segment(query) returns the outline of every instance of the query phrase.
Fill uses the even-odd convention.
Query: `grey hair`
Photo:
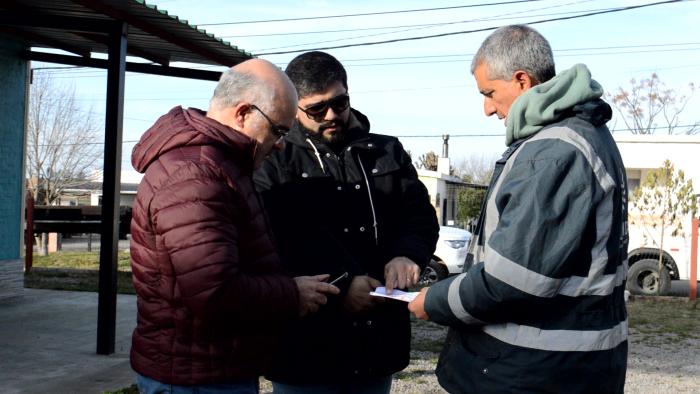
[[[210,102],[210,106],[221,109],[235,106],[243,101],[256,105],[264,110],[272,107],[275,94],[274,88],[269,84],[250,74],[237,71],[233,69],[227,69],[222,75],[214,91],[213,96]]]
[[[547,40],[537,31],[525,25],[510,25],[499,28],[487,37],[472,60],[471,69],[472,75],[478,66],[486,63],[488,72],[488,79],[510,80],[515,72],[519,70],[525,71],[537,84],[545,82],[555,76],[555,66],[551,48]]]

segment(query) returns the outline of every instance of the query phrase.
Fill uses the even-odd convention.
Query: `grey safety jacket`
[[[471,248],[475,263],[467,272],[434,285],[427,293],[425,308],[431,320],[451,327],[447,343],[438,363],[437,373],[441,385],[451,392],[552,392],[623,392],[627,354],[627,318],[623,295],[627,269],[627,194],[624,167],[612,136],[604,124],[610,117],[610,107],[598,98],[580,103],[557,115],[558,119],[529,136],[516,140],[498,163],[486,200],[480,232],[473,237]]]

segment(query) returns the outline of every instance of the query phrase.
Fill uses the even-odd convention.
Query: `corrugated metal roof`
[[[231,66],[252,57],[252,55],[179,18],[141,0],[3,0],[0,4],[0,32],[16,37],[24,41],[28,46],[61,49],[87,58],[92,53],[108,53],[108,28],[112,22],[123,21],[128,24],[127,55],[143,58],[162,65],[167,65],[171,62],[187,62],[203,64]]]

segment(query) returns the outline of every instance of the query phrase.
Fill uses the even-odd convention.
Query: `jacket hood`
[[[351,143],[368,135],[370,130],[370,123],[367,117],[356,109],[352,108],[350,114],[348,121],[346,133],[348,133],[348,137],[345,141],[346,146]],[[308,147],[307,138],[311,138],[314,142],[316,144],[326,145],[325,141],[317,137],[302,126],[300,122],[295,121],[293,126],[289,134],[285,139],[285,143],[291,143]]]
[[[560,119],[572,110],[581,112],[599,111],[601,105],[611,109],[601,100],[597,100],[603,95],[603,89],[599,83],[592,79],[590,72],[584,64],[578,64],[560,73],[550,80],[546,82],[533,87],[518,97],[511,106],[507,117],[506,145],[509,145],[515,141],[532,135],[540,131],[543,127]],[[591,121],[605,116],[594,114],[584,115]],[[593,104],[586,104],[592,100]],[[610,120],[609,116],[605,121]]]
[[[206,116],[206,112],[193,108],[184,109],[178,105],[161,117],[144,134],[134,148],[132,154],[132,165],[139,173],[144,173],[152,162],[165,153],[171,150],[187,146],[217,145],[225,149],[233,151],[232,158],[241,166],[252,169],[254,156],[258,146],[257,142],[243,134]]]

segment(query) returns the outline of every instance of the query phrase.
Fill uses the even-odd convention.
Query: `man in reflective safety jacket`
[[[528,26],[516,25],[498,29],[484,41],[472,63],[472,71],[484,100],[484,112],[505,120],[507,150],[496,165],[476,233],[470,247],[474,264],[467,272],[424,289],[408,308],[418,316],[451,327],[436,370],[440,384],[450,392],[493,393],[623,393],[627,358],[627,316],[623,297],[627,266],[627,194],[624,167],[617,148],[605,124],[611,117],[611,108],[600,99],[603,90],[581,63],[556,75],[551,49],[545,38]]]

